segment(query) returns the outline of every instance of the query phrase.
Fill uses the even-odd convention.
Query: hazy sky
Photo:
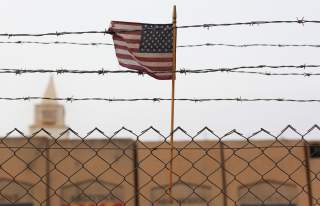
[[[168,0],[111,1],[103,0],[46,0],[0,0],[0,33],[34,33],[64,31],[104,30],[112,20],[135,21],[153,23],[171,23],[172,5],[177,4],[178,18],[178,25],[182,25],[259,20],[294,20],[298,17],[307,19],[320,20],[320,2],[316,0],[303,1],[293,0],[226,0],[220,1],[208,0],[204,1]],[[248,133],[263,127],[276,132],[288,124],[292,124],[302,131],[319,122],[320,103],[238,103],[234,102],[182,103],[176,102],[176,124],[193,133],[206,125],[221,134],[235,128]],[[319,98],[320,77],[276,77],[236,74],[221,74],[216,73],[199,75],[178,75],[176,83],[176,98],[199,98],[234,97],[263,98]],[[170,102],[154,103],[138,102],[132,103],[83,102],[63,103],[66,108],[66,124],[83,134],[96,126],[109,133],[123,126],[138,132],[152,125],[167,134],[169,130],[170,110]],[[0,68],[40,68],[97,69],[101,68],[122,69],[117,62],[113,47],[109,46],[35,45],[18,45],[0,44]],[[318,56],[320,49],[312,48],[243,48],[203,47],[201,48],[178,48],[177,53],[177,68],[213,68],[221,66],[229,67],[243,65],[320,64]],[[54,76],[58,97],[113,97],[120,98],[161,97],[170,98],[171,81],[159,81],[147,76],[142,77],[130,74],[118,75],[66,75]],[[178,44],[213,43],[319,43],[320,25],[308,24],[304,25],[293,24],[291,25],[272,25],[224,27],[207,29],[201,28],[178,30]],[[25,74],[20,76],[0,74],[0,96],[7,97],[34,96],[42,96],[50,75],[40,74]],[[33,109],[37,101],[25,102],[12,102],[0,101],[0,136],[16,127],[28,133],[28,127],[33,121]],[[110,35],[79,35],[73,36],[31,38],[13,38],[9,40],[66,41],[97,42],[113,42]],[[283,72],[300,70],[280,70]],[[0,41],[9,39],[2,37]],[[279,70],[266,70],[277,72]]]

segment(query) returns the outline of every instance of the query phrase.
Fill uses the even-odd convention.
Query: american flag
[[[113,32],[113,38],[116,54],[120,65],[127,68],[137,70],[142,73],[146,73],[155,78],[161,80],[167,80],[172,79],[173,57],[173,31],[172,24],[147,24],[131,22],[112,21],[109,31]]]

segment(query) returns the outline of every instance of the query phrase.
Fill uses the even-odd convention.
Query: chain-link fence
[[[38,206],[97,205],[101,206],[116,205],[235,205],[247,206],[264,205],[320,205],[320,142],[317,136],[320,132],[320,127],[314,126],[304,133],[299,132],[294,128],[289,126],[276,135],[264,129],[247,136],[233,130],[221,136],[217,135],[208,128],[204,128],[195,135],[191,135],[181,128],[177,128],[174,132],[175,141],[172,146],[168,138],[152,127],[138,134],[124,128],[116,132],[112,136],[108,136],[98,129],[93,130],[83,137],[70,129],[62,133],[60,137],[52,137],[49,132],[43,129],[31,136],[26,136],[18,130],[14,130],[0,140],[0,205]],[[63,135],[69,132],[73,134],[71,138],[67,138]],[[172,185],[169,181],[171,173],[173,180]],[[174,166],[170,172],[170,161]],[[173,159],[170,158],[173,145]]]

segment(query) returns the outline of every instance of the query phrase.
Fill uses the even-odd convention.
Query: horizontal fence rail
[[[16,128],[0,139],[0,204],[7,205],[53,205],[70,206],[97,205],[101,206],[116,205],[230,205],[320,205],[320,193],[318,189],[320,185],[320,141],[319,137],[320,127],[316,124],[306,131],[300,131],[288,124],[280,133],[275,134],[263,128],[249,135],[245,135],[235,129],[222,135],[218,135],[206,126],[194,135],[179,127],[174,130],[174,136],[177,140],[172,143],[168,141],[170,136],[152,127],[137,133],[123,127],[109,136],[97,127],[83,136],[70,128],[53,134],[51,129],[41,129],[28,136]],[[169,196],[169,164],[171,160],[173,164],[173,179],[172,194]],[[173,146],[174,158],[170,159],[171,146]]]

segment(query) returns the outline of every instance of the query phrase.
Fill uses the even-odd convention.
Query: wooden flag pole
[[[170,165],[169,184],[169,194],[171,198],[172,196],[173,176],[173,158],[174,138],[174,133],[173,135],[174,129],[174,113],[175,89],[176,69],[176,51],[177,33],[176,24],[177,16],[176,11],[176,7],[174,4],[173,11],[172,23],[173,29],[173,50],[172,48],[173,56],[172,76],[172,87],[171,106],[171,121],[170,140],[171,147],[170,156]]]

